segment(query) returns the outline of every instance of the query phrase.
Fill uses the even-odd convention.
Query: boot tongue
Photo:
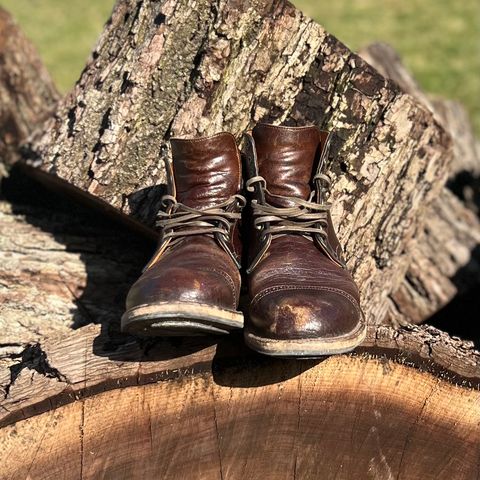
[[[307,200],[311,192],[311,182],[320,147],[320,137],[318,129],[314,126],[304,127],[281,127],[259,123],[252,131],[256,147],[259,173],[266,180],[267,188],[271,194],[286,197],[295,197]],[[271,204],[277,206],[291,206],[292,202],[285,199],[280,199],[267,194],[267,201]]]
[[[234,136],[228,133],[221,133],[214,136],[192,139],[181,139],[175,138],[171,140],[174,179],[177,201],[193,208],[205,208],[214,206],[226,200],[239,191],[241,179],[241,168],[239,154]]]

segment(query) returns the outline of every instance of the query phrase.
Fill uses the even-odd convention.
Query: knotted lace
[[[252,204],[254,221],[254,227],[262,231],[262,237],[269,235],[281,235],[286,233],[313,234],[319,235],[323,238],[327,238],[328,218],[328,214],[331,204],[323,202],[314,202],[313,199],[317,194],[314,189],[307,200],[295,197],[290,197],[271,194],[266,187],[266,182],[264,178],[260,176],[254,176],[246,182],[246,187],[249,192],[255,191],[253,185],[257,183],[261,184],[262,190],[268,193],[269,197],[276,198],[286,201],[293,205],[290,207],[276,207],[267,203],[261,204],[256,199],[252,200]],[[323,182],[329,185],[330,181],[329,177],[324,174],[317,174],[314,178],[317,189],[321,188],[320,183]]]
[[[163,242],[170,240],[172,245],[186,236],[208,234],[216,234],[221,235],[228,239],[232,223],[241,218],[241,209],[245,206],[246,202],[245,198],[241,195],[235,194],[225,201],[211,207],[203,209],[198,209],[190,207],[179,202],[172,195],[164,195],[161,201],[164,211],[160,210],[157,215],[157,226],[161,227],[163,232],[162,237]]]

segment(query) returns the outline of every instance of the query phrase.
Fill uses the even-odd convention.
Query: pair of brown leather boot
[[[234,137],[228,133],[197,139],[175,139],[171,140],[173,165],[168,165],[169,193],[163,200],[165,210],[159,213],[159,226],[163,229],[160,246],[137,282],[132,286],[127,299],[127,310],[122,319],[122,331],[146,336],[220,334],[244,327],[246,343],[255,350],[270,355],[312,357],[350,351],[364,339],[366,330],[359,304],[358,289],[346,268],[325,199],[328,177],[321,172],[328,148],[329,134],[314,127],[283,127],[259,124],[247,138],[245,153],[245,186],[249,196],[249,202],[241,195],[243,186],[241,156]],[[245,317],[238,309],[241,286],[241,258],[246,258],[246,276],[248,280],[248,304]],[[241,210],[245,207],[244,236],[240,235]],[[249,252],[242,255],[242,239]]]

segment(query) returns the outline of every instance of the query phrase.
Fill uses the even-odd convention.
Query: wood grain
[[[30,467],[30,478],[64,478],[119,479],[160,479],[183,478],[220,479],[324,479],[379,478],[472,479],[478,475],[480,396],[478,391],[455,386],[429,374],[380,358],[337,356],[318,362],[269,361],[251,363],[248,369],[219,361],[212,372],[184,376],[152,384],[108,391],[0,429],[0,442],[5,459],[0,468],[1,478],[24,479]],[[60,461],[65,471],[56,472]]]

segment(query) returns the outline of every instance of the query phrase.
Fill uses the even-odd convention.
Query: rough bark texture
[[[40,122],[46,119],[52,112],[59,97],[56,89],[51,79],[32,44],[27,40],[19,28],[7,12],[0,7],[0,158],[3,162],[12,163],[19,158],[17,146],[19,142],[24,140]]]
[[[422,91],[410,72],[402,62],[401,58],[395,50],[390,45],[382,43],[374,43],[360,51],[359,55],[378,70],[385,77],[393,81],[405,92],[413,96],[429,109],[437,120],[451,135],[454,155],[450,167],[450,178],[464,170],[476,175],[480,175],[480,153],[479,142],[476,138],[467,112],[459,102],[437,98],[430,98],[426,93]]]
[[[204,0],[193,3],[179,0],[147,1],[119,0],[75,90],[60,105],[55,116],[45,124],[44,132],[30,144],[30,163],[142,222],[150,226],[158,208],[164,178],[163,161],[168,155],[167,141],[173,135],[208,134],[227,129],[238,135],[260,120],[298,124],[311,123],[336,132],[329,166],[334,177],[332,197],[335,206],[332,212],[352,270],[363,294],[365,311],[370,324],[384,321],[388,304],[387,295],[398,287],[410,262],[412,239],[421,226],[425,205],[437,195],[446,176],[450,156],[448,136],[424,107],[386,80],[360,58],[285,1],[255,0],[245,2]]]
[[[404,280],[398,289],[391,295],[390,320],[394,325],[423,322],[446,305],[456,296],[465,294],[480,287],[480,255],[478,249],[480,242],[480,222],[476,214],[478,210],[477,197],[480,168],[480,151],[469,120],[464,108],[456,102],[441,100],[430,100],[419,87],[394,50],[386,44],[373,44],[360,52],[361,56],[383,74],[394,81],[406,92],[410,94],[426,105],[451,136],[454,154],[450,172],[449,182],[451,189],[444,187],[429,207],[424,227],[419,233],[417,242],[412,248],[412,260]],[[451,192],[453,188],[458,196]]]

